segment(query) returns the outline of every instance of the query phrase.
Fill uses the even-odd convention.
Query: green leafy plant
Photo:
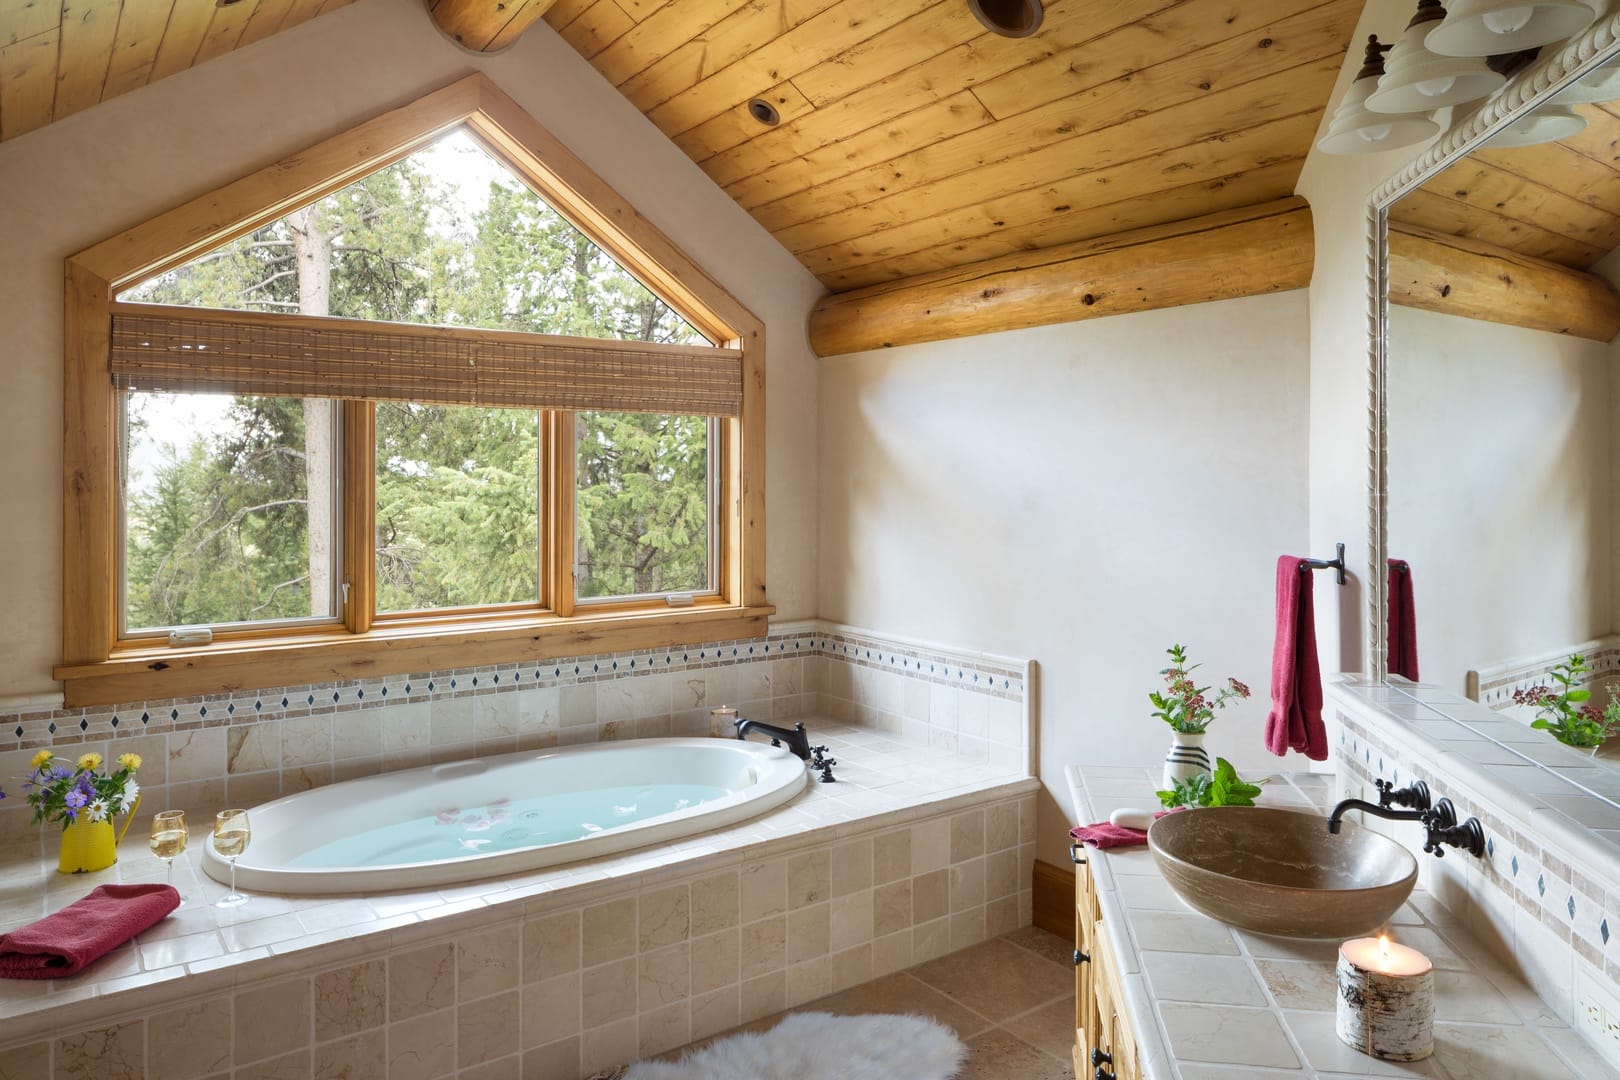
[[[1261,794],[1263,781],[1258,784],[1246,781],[1239,776],[1234,766],[1226,758],[1217,758],[1214,774],[1199,773],[1184,779],[1177,780],[1171,789],[1156,792],[1161,802],[1167,808],[1190,807],[1253,806],[1255,798]]]
[[[1178,644],[1167,650],[1173,665],[1160,671],[1167,685],[1167,692],[1151,691],[1148,698],[1155,709],[1154,716],[1165,721],[1176,732],[1188,734],[1203,733],[1215,717],[1215,710],[1224,708],[1234,698],[1247,699],[1251,693],[1248,686],[1234,678],[1229,678],[1226,685],[1211,700],[1208,696],[1211,687],[1198,687],[1190,676],[1200,665],[1187,665],[1187,648]]]
[[[1514,704],[1535,707],[1538,717],[1529,725],[1534,729],[1547,731],[1565,745],[1578,748],[1596,748],[1620,728],[1620,702],[1611,701],[1603,710],[1590,703],[1591,692],[1583,688],[1584,677],[1589,670],[1582,654],[1572,654],[1567,660],[1552,667],[1549,674],[1558,689],[1543,684],[1515,691],[1513,696]]]

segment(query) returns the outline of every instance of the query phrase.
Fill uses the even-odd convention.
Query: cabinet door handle
[[[1076,948],[1073,953],[1073,964],[1077,967],[1083,963],[1088,963],[1090,960],[1090,955]]]
[[[1112,1072],[1105,1070],[1102,1066],[1098,1066],[1094,1073],[1094,1080],[1116,1080],[1116,1075]]]
[[[1097,1068],[1104,1064],[1112,1064],[1112,1059],[1111,1054],[1100,1050],[1100,1048],[1093,1048],[1090,1055],[1090,1063]]]
[[[1084,851],[1084,844],[1071,842],[1070,847],[1071,860],[1074,864],[1083,865],[1087,863],[1087,859],[1079,853]]]

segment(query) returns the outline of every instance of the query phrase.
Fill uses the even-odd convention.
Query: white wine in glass
[[[247,811],[238,809],[220,811],[216,816],[213,832],[213,843],[216,853],[230,860],[231,872],[230,893],[215,904],[219,907],[232,907],[247,903],[248,897],[237,892],[235,880],[237,858],[244,852],[250,841],[251,835]]]
[[[154,855],[167,864],[167,883],[173,888],[173,862],[186,850],[188,836],[186,819],[183,811],[164,811],[154,815],[150,825],[149,845]],[[180,903],[184,905],[183,897]]]

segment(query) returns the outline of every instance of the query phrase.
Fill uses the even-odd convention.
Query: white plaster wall
[[[420,2],[361,0],[352,6],[0,145],[0,459],[0,656],[0,698],[51,692],[60,643],[61,298],[63,258],[156,213],[475,70],[483,70],[768,324],[768,589],[781,619],[814,616],[816,428],[808,403],[816,400],[817,368],[804,336],[807,311],[824,290],[805,270],[547,26],[535,25],[513,48],[495,57],[472,56],[439,35]]]
[[[1344,542],[1352,580],[1332,601],[1316,607],[1318,640],[1324,671],[1362,672],[1368,666],[1364,648],[1367,597],[1365,589],[1369,546],[1368,404],[1367,231],[1367,198],[1382,182],[1422,151],[1422,146],[1375,155],[1334,157],[1311,150],[1295,190],[1312,205],[1316,258],[1310,289],[1309,535],[1312,548],[1331,551],[1333,542]],[[1385,42],[1394,41],[1412,13],[1406,0],[1367,0],[1317,135],[1319,139],[1362,63],[1361,44],[1374,32]]]
[[[1273,634],[1275,556],[1303,548],[1306,532],[1307,311],[1303,290],[831,358],[821,370],[820,612],[826,618],[900,635],[1035,658],[1039,665],[1037,741],[1043,784],[1040,857],[1060,863],[1070,810],[1061,767],[1075,762],[1141,764],[1163,756],[1168,732],[1146,702],[1171,643],[1185,643],[1210,677],[1236,676],[1252,685],[1257,697],[1220,715],[1209,744],[1244,770],[1277,767],[1262,745]]]
[[[1405,308],[1391,308],[1388,333],[1389,553],[1412,563],[1422,679],[1463,693],[1466,670],[1595,638],[1612,630],[1612,427],[1609,403],[1609,346],[1583,339]]]

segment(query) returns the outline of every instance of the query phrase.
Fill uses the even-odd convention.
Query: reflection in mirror
[[[1620,406],[1620,70],[1620,60],[1594,71],[1389,207],[1389,308],[1386,337],[1390,671],[1465,694],[1529,724],[1538,714],[1524,692],[1537,684],[1557,687],[1555,667],[1577,652],[1585,658],[1591,701],[1571,700],[1569,712],[1608,705],[1610,684],[1620,683]],[[1598,751],[1620,769],[1620,736]],[[1539,760],[1560,760],[1531,742],[1525,746]]]

